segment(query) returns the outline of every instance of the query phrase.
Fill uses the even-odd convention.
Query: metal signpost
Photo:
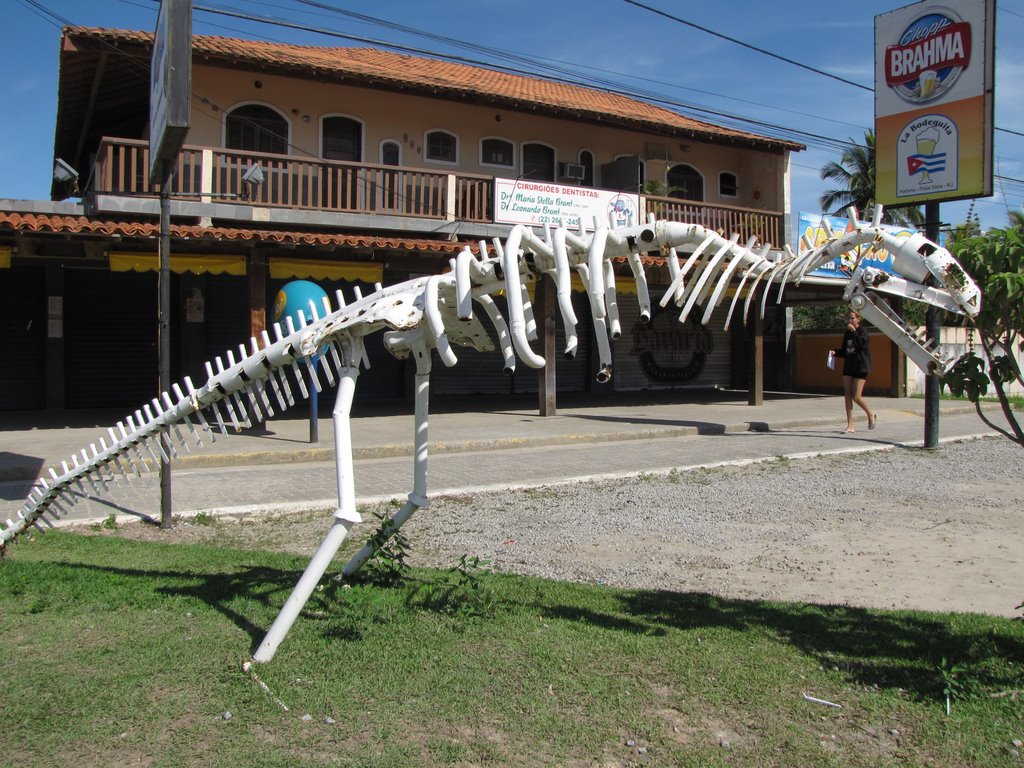
[[[158,299],[158,339],[159,353],[158,390],[165,393],[171,385],[170,376],[170,182],[174,173],[177,157],[189,129],[191,90],[191,28],[192,0],[161,0],[156,26],[151,64],[149,136],[150,181],[160,187],[160,221]],[[161,525],[168,529],[172,524],[170,442],[166,435],[161,440],[160,460]]]
[[[926,0],[875,17],[875,87],[876,201],[889,207],[926,204],[926,237],[938,243],[939,202],[992,195],[992,158],[995,0],[958,0],[957,4]],[[926,373],[924,447],[935,448],[938,443],[940,378],[934,370]],[[939,346],[939,315],[930,309],[926,326],[927,341],[934,349]]]

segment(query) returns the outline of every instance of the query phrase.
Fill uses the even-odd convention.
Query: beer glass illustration
[[[919,76],[919,98],[923,101],[930,99],[935,92],[938,85],[938,80],[937,73],[932,70],[924,70]]]
[[[927,128],[918,133],[915,138],[917,151],[918,154],[925,163],[922,168],[921,184],[928,184],[932,182],[928,168],[927,161],[934,153],[939,140],[939,131],[935,128]]]

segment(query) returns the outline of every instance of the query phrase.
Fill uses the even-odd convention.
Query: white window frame
[[[440,128],[432,128],[423,132],[422,144],[423,150],[423,162],[454,167],[460,165],[460,157],[461,143],[458,135],[446,129]],[[429,147],[429,136],[436,133],[441,133],[452,137],[455,142],[455,161],[436,159],[428,157]]]
[[[549,148],[553,154],[553,172],[554,180],[549,182],[545,181],[544,183],[557,183],[558,179],[558,154],[557,147],[547,142],[538,140],[527,140],[520,143],[518,152],[519,166],[520,171],[525,173],[525,164],[523,154],[527,145],[539,145]]]
[[[353,162],[365,162],[365,157],[366,153],[365,148],[366,128],[365,121],[357,116],[345,113],[328,113],[320,116],[319,121],[318,141],[319,145],[319,158],[324,159],[324,148],[323,144],[324,136],[324,124],[327,119],[339,117],[351,120],[359,124],[360,128],[360,151],[361,157]]]
[[[584,147],[577,151],[577,162],[582,165],[586,165],[582,160],[582,154],[585,152],[589,153],[591,157],[591,162],[592,182],[596,188],[598,184],[598,170],[599,170],[596,153],[591,149]]]
[[[718,174],[718,196],[721,198],[734,199],[738,199],[739,195],[739,175],[733,171],[727,170],[720,170]],[[732,194],[724,194],[722,191],[722,176],[726,174],[731,175],[733,178],[736,192]]]
[[[403,149],[402,142],[397,139],[391,138],[385,138],[380,141],[378,145],[378,151],[377,155],[379,164],[384,165],[383,151],[386,144],[393,144],[398,147],[399,159],[398,166],[403,166]]]
[[[291,155],[293,129],[292,120],[282,111],[274,105],[263,101],[255,100],[247,100],[236,103],[224,110],[221,122],[221,147],[227,150],[227,119],[230,114],[239,108],[245,106],[256,105],[268,108],[275,112],[284,119],[288,129],[288,134],[285,139],[286,143],[286,154]]]
[[[518,153],[516,142],[501,136],[485,136],[480,139],[480,145],[479,162],[480,166],[485,167],[501,168],[507,170],[516,170],[516,165]],[[483,145],[485,141],[501,141],[507,143],[511,148],[511,162],[507,165],[485,162],[483,158],[483,154],[484,150]]]

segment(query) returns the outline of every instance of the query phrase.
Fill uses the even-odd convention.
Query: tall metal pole
[[[158,342],[159,352],[158,391],[161,393],[170,391],[170,238],[170,181],[172,174],[167,174],[161,186],[160,197],[160,229],[159,252],[158,301]],[[165,432],[160,438],[163,449],[161,456],[159,471],[161,527],[167,529],[173,527],[171,484],[171,468],[168,459],[170,455],[170,436]]]
[[[925,415],[924,448],[937,448],[939,439],[939,430],[940,376],[928,372],[925,377]],[[933,242],[939,243],[940,212],[938,202],[926,202],[925,207],[925,236]],[[941,328],[940,310],[934,306],[929,306],[926,313],[926,343],[933,349],[938,347]]]

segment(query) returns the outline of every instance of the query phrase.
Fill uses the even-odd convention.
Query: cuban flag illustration
[[[914,154],[907,157],[908,171],[910,175],[938,173],[945,170],[946,162],[946,153],[943,152],[929,155]]]

